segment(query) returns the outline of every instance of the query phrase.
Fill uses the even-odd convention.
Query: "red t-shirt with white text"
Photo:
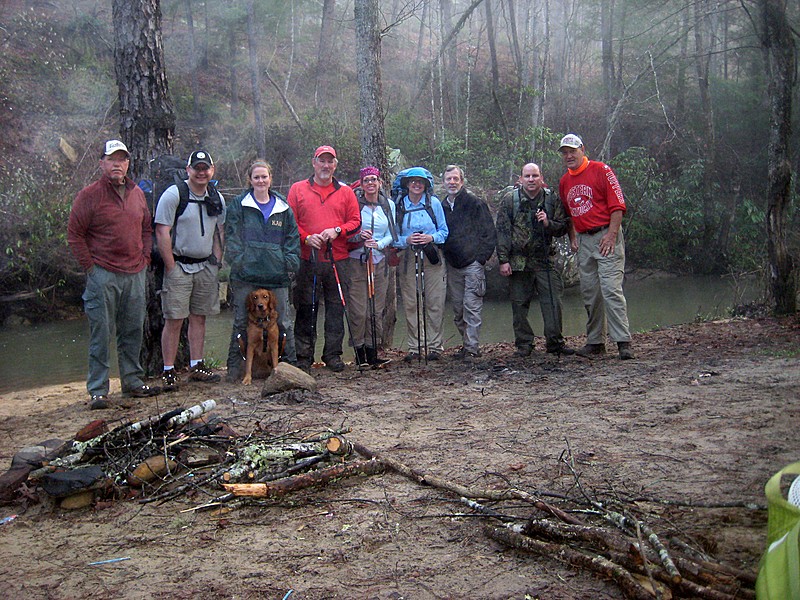
[[[560,197],[567,212],[570,216],[577,232],[582,233],[595,228],[607,226],[610,221],[611,213],[619,210],[626,211],[625,200],[619,183],[615,174],[609,166],[599,161],[589,161],[585,169],[578,169],[577,174],[567,173],[562,176],[559,186]]]

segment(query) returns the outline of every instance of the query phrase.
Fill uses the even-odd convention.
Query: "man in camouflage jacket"
[[[496,223],[497,235],[497,253],[500,266],[500,274],[510,279],[510,290],[516,351],[514,357],[527,357],[533,351],[535,336],[528,320],[528,311],[534,294],[538,294],[543,321],[546,353],[573,354],[574,350],[566,348],[562,332],[562,307],[561,300],[563,285],[560,273],[552,266],[552,239],[567,234],[569,219],[557,194],[545,187],[539,166],[529,162],[522,169],[517,188],[503,190]]]

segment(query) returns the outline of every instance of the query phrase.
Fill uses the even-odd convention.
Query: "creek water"
[[[16,325],[0,328],[0,393],[42,386],[83,380],[86,375],[88,325],[85,318],[37,325]],[[733,283],[728,277],[652,277],[626,282],[625,289],[632,333],[692,321],[698,318],[724,317],[731,306],[754,300],[759,295],[755,281]],[[489,299],[484,304],[481,343],[513,341],[510,304],[502,299]],[[231,330],[232,312],[224,310],[207,322],[206,357],[217,360],[224,365]],[[564,292],[564,333],[567,337],[584,334],[586,317],[578,288],[573,286]],[[448,307],[445,314],[445,347],[460,345],[460,340],[452,320],[452,313]],[[533,301],[529,316],[535,333],[539,336],[543,330],[538,302]],[[394,347],[405,348],[405,326],[399,320],[395,330]],[[116,356],[112,356],[112,376],[117,376]],[[344,360],[352,359],[352,351],[346,347]]]

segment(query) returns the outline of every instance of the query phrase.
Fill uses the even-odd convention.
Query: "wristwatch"
[[[338,226],[334,229],[337,235],[341,234],[342,230],[340,226],[339,228]]]

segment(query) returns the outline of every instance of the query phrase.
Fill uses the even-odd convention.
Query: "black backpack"
[[[201,201],[191,199],[187,182],[188,177],[185,161],[178,157],[170,155],[162,155],[152,160],[150,166],[154,201],[151,210],[154,219],[158,203],[164,191],[173,185],[177,186],[180,198],[173,225],[173,237],[174,235],[174,228],[179,218],[183,213],[190,202],[205,204],[208,216],[216,216],[222,213],[222,200],[213,182],[209,182],[206,197]]]
[[[150,162],[150,167],[152,195],[146,194],[153,221],[153,241],[151,253],[151,265],[155,271],[158,290],[160,289],[164,266],[155,239],[155,218],[158,202],[165,191],[174,184],[178,187],[180,201],[176,211],[172,229],[172,237],[174,242],[177,222],[190,202],[205,204],[208,216],[216,216],[222,213],[222,201],[219,193],[213,183],[209,181],[206,197],[201,201],[191,199],[187,182],[188,176],[186,169],[186,161],[179,157],[165,154],[157,157]]]

